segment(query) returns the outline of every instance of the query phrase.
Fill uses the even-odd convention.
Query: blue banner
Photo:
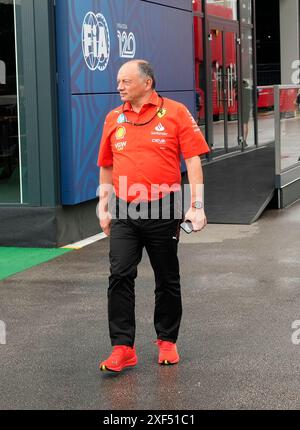
[[[166,6],[178,8],[190,11],[192,10],[192,0],[144,0],[144,1],[148,2],[147,1],[160,4],[162,5],[166,5]]]
[[[121,65],[130,59],[143,58],[151,62],[156,72],[157,88],[160,93],[183,102],[194,112],[194,69],[192,13],[188,10],[178,9],[180,3],[187,7],[189,1],[180,0],[169,2],[173,7],[166,7],[166,2],[149,2],[141,0],[57,0],[56,14],[57,20],[57,51],[60,121],[61,175],[61,186],[62,204],[75,204],[95,198],[99,173],[96,164],[100,138],[105,115],[116,106],[121,104],[116,89],[116,76]]]

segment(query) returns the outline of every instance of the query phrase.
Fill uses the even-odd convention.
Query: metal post
[[[274,116],[275,138],[275,174],[280,176],[281,172],[281,128],[280,107],[280,86],[275,84],[274,89]]]

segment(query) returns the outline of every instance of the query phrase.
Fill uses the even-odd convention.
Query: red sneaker
[[[170,341],[164,341],[159,339],[155,342],[159,349],[159,356],[158,363],[166,365],[178,363],[180,359],[179,356],[177,349],[176,343],[168,342]]]
[[[125,367],[134,366],[137,364],[138,360],[137,361],[136,349],[125,345],[115,345],[111,354],[108,359],[100,363],[99,367],[102,372],[107,370],[111,371],[118,372],[122,371]]]

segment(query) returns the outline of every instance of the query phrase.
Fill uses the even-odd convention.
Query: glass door
[[[209,77],[208,94],[208,139],[212,149],[211,157],[228,153],[239,149],[243,149],[243,142],[240,115],[240,109],[239,102],[240,98],[239,47],[240,42],[238,28],[226,28],[226,24],[221,24],[214,22],[209,22],[208,45],[208,67],[207,72]]]
[[[20,135],[19,112],[19,89],[20,83],[18,73],[17,51],[16,10],[21,8],[21,3],[14,0],[0,0],[0,101],[0,204],[5,203],[22,203],[21,176]]]

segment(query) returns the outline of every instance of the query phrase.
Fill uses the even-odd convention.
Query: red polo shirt
[[[154,200],[167,194],[171,191],[180,190],[181,179],[180,160],[180,154],[186,159],[209,152],[210,150],[197,124],[186,107],[182,104],[164,97],[161,111],[162,100],[154,90],[148,103],[144,105],[139,113],[134,112],[128,102],[110,112],[106,117],[98,157],[98,167],[104,167],[113,166],[113,184],[117,196],[128,201],[136,200],[137,196],[141,200]],[[124,122],[124,119],[136,123],[144,123],[150,120],[154,119],[146,125],[138,126]]]

